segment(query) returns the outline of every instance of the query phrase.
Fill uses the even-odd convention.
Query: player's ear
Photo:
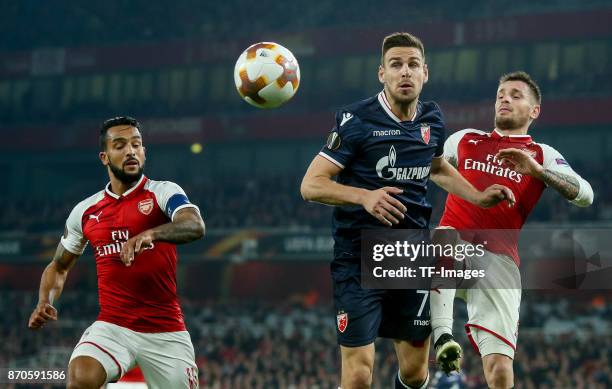
[[[109,162],[108,154],[104,151],[102,151],[99,153],[99,157],[101,161],[104,166],[107,166]]]
[[[380,83],[384,84],[384,67],[381,65],[379,65],[378,74],[378,78]]]
[[[537,104],[535,104],[532,108],[530,114],[530,118],[533,120],[537,119],[539,117],[541,109],[541,106]]]
[[[424,80],[423,82],[424,84],[427,83],[428,79],[428,67],[426,63],[424,63],[423,66],[424,76]]]

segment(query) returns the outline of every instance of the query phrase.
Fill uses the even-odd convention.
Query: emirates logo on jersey
[[[153,209],[154,206],[153,199],[145,199],[147,200],[143,200],[138,203],[138,209],[141,213],[145,215],[149,215]]]
[[[463,170],[476,170],[500,177],[503,177],[511,180],[517,183],[521,183],[523,175],[503,165],[503,161],[496,158],[496,156],[492,154],[487,154],[485,162],[469,158],[466,158],[463,162]]]
[[[421,132],[422,138],[425,144],[429,144],[431,134],[430,133],[430,126],[423,126],[420,128]]]
[[[347,327],[348,323],[348,315],[349,314],[342,312],[337,315],[337,326],[340,333],[344,333]]]

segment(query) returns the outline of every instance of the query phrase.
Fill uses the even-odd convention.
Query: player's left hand
[[[531,155],[523,150],[512,148],[499,150],[496,156],[496,159],[500,160],[507,166],[518,173],[536,177],[542,172],[543,168]]]
[[[121,260],[127,267],[131,266],[134,260],[134,257],[146,249],[150,249],[154,247],[153,240],[153,236],[146,231],[145,231],[129,239],[123,246],[120,255]]]

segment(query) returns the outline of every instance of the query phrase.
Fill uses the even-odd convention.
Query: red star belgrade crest
[[[421,132],[422,138],[426,145],[427,144],[428,144],[430,140],[430,126],[422,126],[421,128]]]
[[[348,324],[348,317],[347,313],[341,313],[337,315],[337,324],[339,332],[343,334],[346,329]]]
[[[143,200],[138,203],[138,209],[141,213],[145,215],[149,215],[153,209],[154,203],[153,204],[153,199],[145,199],[147,200]]]

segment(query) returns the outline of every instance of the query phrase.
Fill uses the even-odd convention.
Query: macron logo
[[[343,112],[342,119],[340,125],[340,127],[344,125],[347,122],[353,118],[353,115],[351,113],[347,112],[345,112],[344,114]]]
[[[374,137],[385,136],[390,136],[401,135],[401,130],[397,129],[392,129],[394,130],[373,130],[372,134]]]
[[[99,218],[101,215],[103,211],[102,211],[97,215],[89,215],[89,219],[95,219],[99,224]]]

